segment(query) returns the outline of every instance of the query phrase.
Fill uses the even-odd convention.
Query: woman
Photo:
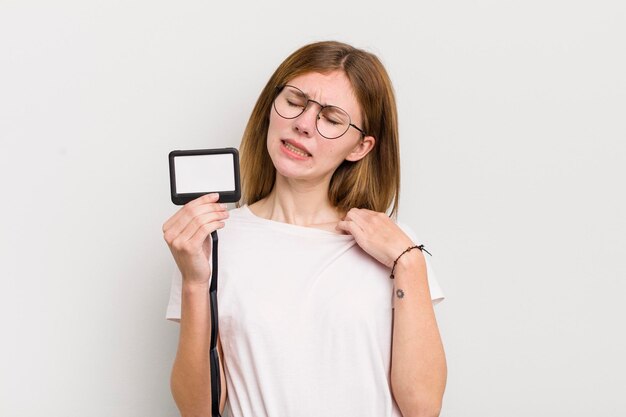
[[[210,275],[210,232],[220,229],[219,333],[218,346],[222,384],[220,411],[228,404],[233,417],[338,416],[438,416],[446,383],[445,357],[431,301],[438,302],[444,297],[411,229],[400,226],[385,213],[391,206],[391,216],[396,216],[399,192],[399,152],[395,99],[388,75],[376,56],[339,42],[320,42],[304,46],[287,58],[271,77],[256,103],[240,146],[243,195],[241,205],[229,212],[212,194],[191,201],[164,223],[162,231],[179,269],[174,277],[167,318],[180,321],[180,339],[171,379],[172,394],[183,416],[209,415],[211,401],[209,362],[210,313],[207,295]]]

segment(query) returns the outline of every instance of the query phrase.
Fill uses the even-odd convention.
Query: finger
[[[213,212],[227,212],[227,207],[225,204],[215,203],[207,203],[193,207],[185,207],[178,213],[178,217],[176,221],[172,223],[171,222],[165,230],[164,228],[164,236],[166,241],[169,239],[173,239],[180,234],[183,229],[195,218],[202,215]]]
[[[182,230],[195,218],[202,215],[213,212],[227,212],[226,204],[214,203],[207,203],[193,207],[187,207],[183,209],[179,218],[178,221],[171,226],[172,232],[169,233],[178,233]]]
[[[176,239],[179,245],[191,239],[195,235],[198,230],[202,228],[207,224],[217,221],[221,221],[228,217],[228,211],[224,212],[213,212],[207,213],[194,217],[181,232]]]
[[[337,227],[339,229],[347,232],[353,236],[358,240],[364,235],[364,231],[362,229],[358,224],[353,221],[349,220],[342,220],[338,222]]]
[[[370,216],[361,209],[353,208],[347,212],[345,219],[354,222],[364,231],[369,222],[369,218]]]
[[[187,203],[185,206],[192,207],[203,204],[217,202],[219,199],[219,193],[209,193],[195,199]]]
[[[162,228],[164,233],[168,229],[180,219],[180,217],[184,215],[185,211],[203,204],[212,203],[216,203],[219,198],[219,193],[210,193],[195,199],[191,201],[186,204],[164,223]]]
[[[217,220],[209,223],[206,223],[196,231],[192,237],[188,240],[188,244],[192,247],[201,247],[208,236],[210,234],[214,231],[222,228],[225,226],[225,222],[221,220]]]
[[[219,193],[211,193],[200,197],[191,201],[186,204],[171,217],[163,226],[163,232],[168,229],[175,223],[179,221],[181,216],[183,216],[189,210],[200,205],[210,203],[216,203],[219,198]]]
[[[383,212],[379,212],[367,209],[358,209],[354,208],[349,211],[350,215],[350,219],[354,221],[361,226],[364,231],[375,231],[379,230],[389,224],[391,220],[387,214]]]

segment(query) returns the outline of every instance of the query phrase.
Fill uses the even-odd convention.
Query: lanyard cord
[[[210,300],[211,322],[210,357],[211,390],[212,406],[212,417],[221,417],[219,411],[219,406],[221,395],[221,384],[219,366],[219,357],[217,347],[218,323],[217,285],[218,271],[218,240],[217,231],[211,232],[212,244],[212,274],[209,292]]]

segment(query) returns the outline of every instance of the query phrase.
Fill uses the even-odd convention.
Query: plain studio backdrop
[[[435,308],[447,355],[449,375],[442,417],[560,416],[623,416],[626,411],[625,323],[626,233],[624,180],[626,176],[626,7],[623,1],[465,1],[413,2],[319,1],[315,2],[105,1],[0,1],[1,274],[0,413],[3,417],[178,416],[169,388],[169,376],[177,345],[178,325],[164,320],[174,262],[162,237],[162,223],[178,209],[170,203],[167,158],[169,150],[237,146],[260,90],[279,63],[300,45],[334,38],[377,53],[388,69],[397,93],[401,131],[402,183],[400,219],[412,226],[433,255],[431,259],[447,299]]]

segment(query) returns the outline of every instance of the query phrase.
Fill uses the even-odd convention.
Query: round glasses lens
[[[324,137],[330,139],[334,139],[343,135],[350,128],[350,116],[342,109],[335,106],[328,106],[321,109],[316,122],[318,132]],[[304,112],[308,102],[306,95],[297,88],[290,86],[285,86],[279,93],[274,102],[274,107],[277,113],[283,118],[292,119],[297,117]]]
[[[323,108],[317,119],[317,128],[320,134],[325,137],[331,139],[337,138],[341,136],[349,129],[350,121],[349,115],[341,108],[333,106]]]
[[[297,117],[304,111],[307,101],[307,99],[303,93],[297,89],[286,85],[281,91],[275,100],[274,105],[275,109],[280,116],[291,119]]]

